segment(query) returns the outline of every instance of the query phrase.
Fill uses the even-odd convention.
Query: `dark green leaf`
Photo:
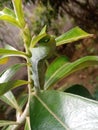
[[[24,85],[24,84],[28,84],[30,82],[23,80],[16,80],[14,81],[9,81],[4,83],[0,83],[0,96],[4,94],[10,90],[17,87]]]
[[[79,95],[87,98],[94,99],[93,97],[86,87],[82,86],[84,85],[74,84],[76,85],[69,86],[66,90],[65,88],[65,92],[70,93],[77,95]]]
[[[80,39],[83,39],[88,37],[92,37],[94,35],[87,33],[80,28],[78,27],[76,27],[63,34],[55,39],[56,41],[56,45],[59,46],[63,44],[64,44],[76,41]]]
[[[72,73],[84,68],[88,67],[92,65],[98,65],[98,56],[86,56],[84,57],[79,59],[73,62],[69,63],[66,64],[66,61],[64,65],[60,66],[57,70],[56,72],[55,70],[55,74],[54,72],[49,78],[47,72],[49,73],[49,70],[50,72],[52,67],[50,64],[50,68],[49,66],[46,73],[46,77],[45,84],[44,88],[47,89],[51,88],[51,86],[52,86],[56,83],[61,79],[68,76],[68,75],[72,74]]]
[[[93,95],[96,100],[98,101],[98,86],[96,85]]]
[[[32,94],[32,96],[30,104],[30,119],[31,129],[34,130],[73,130],[98,130],[98,102],[75,95],[62,92],[54,91],[44,91],[44,92],[37,94]]]

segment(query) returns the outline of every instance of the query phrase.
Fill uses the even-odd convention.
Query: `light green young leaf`
[[[20,26],[17,20],[16,19],[15,13],[10,9],[9,8],[5,8],[1,11],[0,12],[0,20],[3,20],[8,22],[16,26],[20,27]]]
[[[32,94],[30,105],[30,121],[31,129],[34,130],[73,130],[98,130],[98,102],[78,96],[75,95],[57,91],[52,90],[54,91],[44,91],[40,93],[36,94]]]
[[[4,13],[13,17],[16,18],[16,16],[13,10],[10,9],[6,7],[3,9],[3,13]]]
[[[26,58],[27,54],[21,51],[16,50],[12,50],[1,48],[0,49],[0,55],[9,56],[17,56]]]
[[[53,72],[55,73],[51,73],[52,74],[48,76],[49,72],[50,73],[51,69],[53,69],[53,67],[55,63],[54,61],[48,68],[46,72],[46,78],[45,76],[46,81],[45,79],[45,84],[44,88],[47,89],[51,88],[53,85],[63,78],[71,74],[72,74],[72,73],[84,68],[94,65],[98,65],[98,56],[86,56],[84,57],[79,59],[73,62],[67,63],[66,65],[66,62],[55,71]]]
[[[26,118],[25,129],[23,130],[31,130],[30,121],[29,117]]]
[[[61,46],[59,45],[65,44],[76,41],[82,39],[89,37],[92,37],[93,35],[88,33],[84,31],[80,28],[78,27],[76,27],[63,34],[55,39],[56,41],[56,46]]]
[[[1,96],[10,90],[12,90],[14,88],[24,85],[30,83],[28,81],[22,80],[16,80],[14,81],[9,81],[4,83],[0,83],[0,96]]]
[[[41,31],[38,36],[34,36],[32,39],[31,44],[31,48],[33,48],[38,42],[39,41],[47,35],[46,31],[46,27],[45,25]]]
[[[6,126],[9,125],[18,125],[19,123],[13,121],[5,120],[0,120],[0,127]]]
[[[26,27],[25,26],[25,22],[23,10],[22,5],[22,0],[12,0],[12,2],[13,4],[16,17],[16,18],[19,22],[22,28]]]
[[[40,33],[38,34],[40,35],[45,34],[47,29],[47,28],[46,24],[42,29]]]

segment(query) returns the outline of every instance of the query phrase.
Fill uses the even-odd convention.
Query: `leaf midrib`
[[[33,94],[33,96],[37,97],[36,98],[43,106],[55,119],[66,129],[64,130],[72,130],[67,126],[68,125],[63,123],[65,122],[62,122],[60,118],[50,109],[47,105],[37,94]]]

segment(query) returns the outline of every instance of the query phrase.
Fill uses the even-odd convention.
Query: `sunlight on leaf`
[[[73,62],[70,62],[66,64],[66,63],[61,66],[53,73],[51,73],[52,74],[48,76],[48,75],[50,72],[48,71],[52,71],[50,70],[54,68],[52,68],[54,64],[55,64],[56,67],[55,61],[54,63],[53,61],[52,65],[51,63],[47,70],[46,73],[45,84],[44,88],[47,89],[51,88],[52,86],[53,88],[53,85],[63,78],[68,76],[74,72],[75,72],[84,68],[94,65],[98,65],[98,56],[86,56],[84,57],[79,59]]]
[[[12,10],[8,8],[4,8],[1,12],[0,10],[0,20],[3,20],[8,22],[18,27],[20,27],[20,25],[16,19],[16,17],[13,11],[14,10]]]
[[[12,2],[13,4],[16,17],[16,18],[19,22],[20,23],[22,28],[26,27],[25,26],[25,23],[23,10],[22,5],[22,0],[12,0]]]
[[[32,96],[30,104],[30,119],[31,129],[38,130],[55,130],[53,129],[60,130],[98,130],[98,102],[78,96],[75,95],[56,91],[52,90],[50,91],[46,91],[36,94],[32,94]]]
[[[82,39],[90,37],[94,36],[92,35],[94,34],[90,34],[84,31],[80,28],[78,27],[76,27],[63,34],[55,39],[56,41],[56,45],[59,46],[63,44],[65,44],[76,41]]]

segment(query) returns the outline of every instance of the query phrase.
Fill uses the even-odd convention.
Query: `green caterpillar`
[[[48,35],[47,35],[38,42],[40,44],[36,47],[32,48],[32,55],[31,59],[32,65],[33,75],[34,87],[39,90],[39,89],[43,89],[45,80],[45,69],[46,71],[45,67],[46,69],[45,65],[46,67],[45,62],[45,60],[51,57],[55,54],[56,47],[56,43],[54,37],[52,37]]]

